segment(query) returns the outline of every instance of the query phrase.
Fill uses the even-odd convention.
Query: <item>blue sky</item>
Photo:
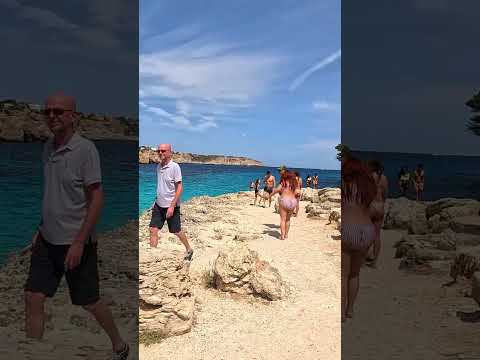
[[[149,0],[140,2],[140,75],[139,80],[140,144],[153,146],[165,142],[172,143],[175,151],[246,156],[261,160],[267,165],[285,164],[294,167],[339,169],[334,146],[340,142],[340,17],[340,0],[290,1],[167,1]]]

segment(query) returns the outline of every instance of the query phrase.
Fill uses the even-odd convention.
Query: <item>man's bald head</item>
[[[62,93],[57,93],[52,95],[51,95],[46,99],[45,104],[45,108],[57,108],[65,110],[69,110],[75,112],[76,110],[76,103],[75,99],[71,96],[66,95]]]
[[[160,159],[162,164],[165,165],[172,159],[172,146],[169,144],[160,144],[158,147],[158,151]]]

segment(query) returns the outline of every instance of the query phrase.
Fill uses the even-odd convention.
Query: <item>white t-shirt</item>
[[[158,206],[162,208],[166,208],[170,207],[171,203],[175,197],[175,184],[182,181],[181,169],[179,165],[171,160],[171,161],[163,167],[160,162],[157,167],[157,193],[156,202]],[[178,199],[176,206],[180,206],[180,199]]]

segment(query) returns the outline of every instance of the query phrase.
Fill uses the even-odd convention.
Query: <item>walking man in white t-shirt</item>
[[[103,204],[102,180],[99,155],[94,143],[77,134],[75,124],[78,119],[75,98],[61,94],[55,94],[46,99],[44,113],[47,124],[54,136],[45,143],[43,155],[43,172],[44,178],[41,222],[32,240],[32,249],[30,267],[25,287],[26,333],[28,338],[42,339],[45,326],[45,300],[54,296],[64,276],[66,277],[72,304],[80,306],[92,314],[111,339],[114,359],[127,359],[129,354],[129,345],[122,339],[108,305],[100,298],[97,247],[95,227]]]
[[[158,232],[163,226],[166,220],[167,221],[169,232],[175,234],[186,248],[185,260],[192,261],[193,250],[190,246],[185,233],[181,230],[180,207],[180,198],[183,190],[181,170],[179,165],[172,160],[172,148],[170,144],[161,144],[158,148],[160,158],[160,162],[157,167],[157,194],[155,202],[152,209],[152,216],[150,224],[150,247],[156,247],[158,243]]]

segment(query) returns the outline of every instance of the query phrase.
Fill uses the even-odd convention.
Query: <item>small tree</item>
[[[467,123],[467,129],[477,136],[480,136],[480,92],[478,92],[478,93],[468,100],[465,104],[470,108],[473,115]]]
[[[335,148],[337,151],[337,160],[341,161],[342,159],[343,158],[350,155],[350,150],[347,145],[341,144],[340,144],[335,147]]]

